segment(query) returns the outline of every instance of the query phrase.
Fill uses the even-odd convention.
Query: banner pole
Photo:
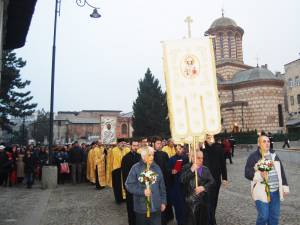
[[[193,144],[194,158],[194,162],[195,164],[197,159],[196,152],[196,138],[194,135],[193,140]],[[198,187],[198,172],[196,168],[195,173],[195,187]]]

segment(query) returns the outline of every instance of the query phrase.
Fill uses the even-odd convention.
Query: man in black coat
[[[170,194],[171,178],[172,180],[171,173],[171,169],[168,164],[169,158],[167,153],[162,151],[162,138],[160,137],[155,137],[154,140],[154,148],[155,152],[154,155],[154,159],[155,163],[159,166],[163,174],[166,189],[167,195],[167,203],[165,211],[162,214],[162,225],[166,225],[169,221],[173,220],[174,216],[171,203]]]
[[[10,162],[7,155],[5,150],[5,146],[4,145],[0,145],[0,184],[1,186],[4,182],[7,186],[6,182],[8,178],[8,174],[10,169]]]
[[[222,145],[218,143],[215,143],[214,136],[210,135],[207,135],[205,143],[205,147],[206,148],[202,149],[204,157],[204,165],[209,168],[210,171],[215,181],[215,185],[212,186],[209,191],[209,225],[216,225],[216,221],[215,216],[218,200],[219,192],[222,181],[226,187],[227,183],[227,172],[226,163],[224,155],[224,152],[222,148]]]
[[[27,149],[25,153],[25,155],[23,159],[24,165],[24,169],[26,182],[27,184],[27,188],[31,188],[33,184],[34,180],[34,172],[36,165],[36,158],[34,157],[32,152],[28,149]]]
[[[69,160],[71,164],[72,178],[72,180],[73,184],[80,183],[81,181],[82,175],[82,164],[84,156],[84,154],[82,150],[77,141],[72,145],[74,146],[70,149],[69,156]]]
[[[208,208],[209,202],[208,195],[210,188],[214,185],[214,180],[208,168],[203,165],[203,153],[197,149],[196,152],[192,151],[190,155],[192,162],[187,164],[182,170],[180,178],[184,188],[185,208],[186,212],[184,225],[207,225],[209,216],[208,212]],[[195,171],[197,171],[197,186],[196,184]]]
[[[126,202],[128,218],[128,224],[130,225],[134,225],[136,224],[136,220],[134,211],[133,200],[133,195],[126,190],[125,183],[129,173],[133,165],[140,161],[141,157],[140,154],[137,153],[137,149],[139,148],[139,142],[136,140],[131,140],[130,145],[131,143],[131,151],[125,155],[122,159],[121,166],[122,175],[124,188],[126,192]]]

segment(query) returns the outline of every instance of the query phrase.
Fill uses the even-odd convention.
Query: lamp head
[[[98,12],[96,8],[95,8],[91,14],[90,15],[91,18],[100,18],[101,16]]]

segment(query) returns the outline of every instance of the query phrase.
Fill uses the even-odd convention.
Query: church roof
[[[127,113],[121,114],[121,117],[127,117],[129,118],[133,117],[133,111]]]
[[[238,83],[250,81],[259,80],[281,80],[281,79],[277,77],[269,70],[265,68],[257,67],[254,68],[242,71],[236,73],[230,83]]]
[[[214,29],[220,27],[224,27],[231,26],[238,27],[238,26],[234,20],[230,18],[226,17],[223,17],[223,16],[219,18],[214,21],[210,27],[210,29]]]
[[[70,121],[69,122],[73,124],[100,124],[100,120],[92,118],[72,118],[68,120]]]
[[[26,41],[27,34],[30,26],[32,17],[35,10],[35,7],[37,0],[11,0],[4,2],[8,2],[6,19],[6,23],[4,24],[5,28],[4,29],[6,32],[4,37],[3,46],[4,50],[9,50],[19,48],[24,46]]]

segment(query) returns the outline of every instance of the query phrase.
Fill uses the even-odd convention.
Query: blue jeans
[[[279,224],[280,212],[280,200],[279,191],[275,191],[270,193],[271,201],[268,203],[263,202],[258,200],[256,202],[255,200],[256,208],[258,213],[256,223],[256,225],[277,225]]]

